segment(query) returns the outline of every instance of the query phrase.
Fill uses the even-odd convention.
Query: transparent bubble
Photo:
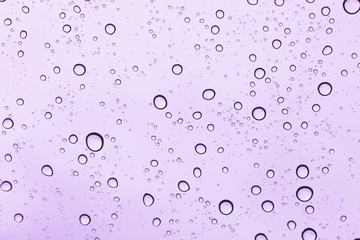
[[[190,186],[189,185],[186,181],[182,180],[183,181],[179,181],[178,186],[179,190],[183,192],[186,192],[190,190]]]
[[[357,14],[355,13],[359,12],[360,8],[360,1],[358,0],[344,0],[343,4],[343,8],[345,11],[347,13],[352,15],[353,14]]]
[[[331,46],[327,45],[323,48],[322,53],[322,54],[326,56],[331,54],[333,52],[333,48]]]
[[[183,69],[182,65],[178,64],[176,64],[172,66],[172,72],[176,75],[180,75],[182,73]]]
[[[331,10],[328,6],[324,6],[321,10],[322,15],[324,16],[328,16],[330,14]]]
[[[207,150],[206,146],[204,144],[200,143],[198,143],[195,147],[195,151],[199,154],[205,154]]]
[[[74,64],[73,71],[77,76],[81,76],[85,74],[86,73],[86,69],[84,65],[82,64],[76,64],[75,66]]]
[[[77,143],[78,139],[78,138],[75,134],[71,134],[69,137],[69,139],[68,139],[70,143],[74,144]]]
[[[255,54],[251,54],[249,55],[249,59],[251,62],[255,62],[257,60],[257,56]]]
[[[272,45],[274,49],[278,49],[282,46],[282,42],[278,39],[276,39],[272,41]]]
[[[305,211],[307,214],[311,214],[314,213],[314,209],[315,210],[313,206],[312,205],[308,205],[307,207],[306,205]]]
[[[255,237],[254,239],[257,240],[268,240],[268,239],[265,234],[261,233],[258,233]]]
[[[215,90],[211,89],[207,89],[203,91],[202,96],[205,100],[211,100],[215,97],[216,93]]]
[[[149,193],[145,193],[143,197],[143,202],[145,206],[150,207],[152,204],[153,206],[154,201],[154,197],[150,194]]]
[[[101,150],[102,149],[104,144],[104,140],[102,136],[99,133],[93,132],[89,134],[88,134],[86,138],[86,144],[89,150],[94,151],[92,152],[97,152]]]
[[[302,233],[301,235],[303,240],[316,240],[317,238],[317,234],[315,230],[311,228],[306,228]]]
[[[223,200],[219,203],[218,207],[221,214],[222,213],[224,215],[228,215],[232,213],[234,208],[234,207],[233,203],[229,200]]]
[[[255,185],[251,187],[251,191],[253,195],[259,195],[260,194],[262,190],[260,186],[256,185]]]
[[[12,161],[12,155],[10,154],[5,154],[4,157],[5,161],[10,162]]]
[[[55,101],[57,104],[61,104],[63,100],[62,99],[61,97],[57,97],[56,96]]]
[[[87,156],[83,154],[80,154],[78,157],[78,162],[81,164],[86,164],[88,160]]]
[[[77,5],[76,4],[73,8],[74,12],[76,13],[80,13],[81,12],[81,8]]]
[[[22,214],[18,213],[17,212],[14,216],[14,218],[15,222],[19,223],[23,221],[24,218]]]
[[[193,113],[192,116],[195,120],[197,120],[201,119],[202,115],[202,113],[198,111],[197,111]]]
[[[329,168],[327,167],[323,167],[322,169],[322,173],[325,174],[327,174],[329,172]]]
[[[319,104],[315,104],[312,106],[312,110],[315,112],[319,112],[321,109],[320,105]]]
[[[115,33],[116,29],[115,25],[110,23],[106,25],[105,28],[105,32],[110,35],[113,35]]]
[[[14,123],[12,119],[10,118],[5,118],[2,123],[2,126],[6,129],[11,129],[14,125]]]
[[[28,14],[30,11],[29,7],[25,6],[23,6],[22,9],[23,13]]]
[[[291,220],[287,222],[287,226],[289,230],[295,230],[297,225],[296,226],[296,222],[292,220]]]
[[[27,31],[23,30],[22,30],[19,35],[20,35],[21,40],[22,39],[25,39],[27,36]]]
[[[272,201],[268,200],[267,200],[263,202],[261,206],[264,211],[268,213],[273,211],[274,209],[274,205]]]
[[[155,96],[153,100],[153,104],[157,109],[162,110],[166,108],[167,106],[167,99],[162,95],[159,95]]]
[[[323,82],[319,84],[318,87],[318,91],[321,96],[326,96],[330,95],[330,94],[332,91],[332,85],[330,83],[326,82]]]
[[[215,25],[214,24],[211,28],[211,30],[212,34],[216,35],[217,34],[221,31],[220,30],[219,26]]]
[[[82,214],[81,216],[80,214],[79,220],[82,225],[85,226],[90,224],[91,220],[90,216],[86,214]]]
[[[266,173],[266,176],[269,178],[273,178],[275,176],[275,172],[274,171],[270,169],[270,171],[269,169]]]
[[[301,179],[306,179],[304,178],[308,177],[309,173],[309,169],[306,165],[302,164],[300,165],[296,168],[296,173],[297,177]]]
[[[308,123],[304,121],[304,122],[301,123],[301,127],[304,129],[306,129],[308,127]]]
[[[215,14],[218,19],[220,19],[224,18],[225,15],[223,10],[217,10]]]
[[[157,227],[160,226],[161,222],[161,219],[159,218],[154,218],[152,222],[153,226]]]
[[[158,162],[158,161],[154,159],[155,160],[151,160],[150,165],[153,167],[157,167],[159,163]]]
[[[347,220],[347,217],[344,215],[343,214],[340,218],[341,221],[344,222]]]
[[[275,5],[281,7],[279,6],[283,6],[285,1],[283,0],[274,0]]]
[[[257,107],[253,109],[252,114],[252,115],[254,119],[259,121],[263,120],[266,116],[266,110],[262,107]]]
[[[311,200],[311,199],[313,195],[313,191],[310,187],[306,186],[303,186],[297,189],[299,190],[296,191],[296,195],[299,201],[300,200],[302,202],[306,202],[310,200]]]
[[[8,181],[3,181],[0,186],[0,189],[5,192],[8,192],[12,190],[12,184]]]
[[[53,176],[53,170],[51,166],[49,165],[45,165],[41,168],[41,173],[42,171],[43,175],[51,177],[49,176]]]
[[[69,24],[65,24],[65,26],[64,24],[62,28],[65,33],[69,33],[71,30],[72,29],[70,25]]]
[[[287,122],[286,121],[283,125],[283,128],[286,130],[291,130],[292,126],[291,123]]]
[[[260,79],[264,78],[264,77],[266,73],[264,69],[259,67],[260,68],[255,69],[254,74],[255,78]]]
[[[113,178],[109,178],[107,182],[108,186],[112,188],[114,188],[118,187],[118,180],[116,178],[112,177]]]
[[[235,102],[233,106],[235,110],[241,110],[242,108],[242,103],[238,101],[236,102]]]
[[[199,178],[200,178],[202,174],[202,170],[198,167],[197,167],[193,169],[193,173],[194,177]]]

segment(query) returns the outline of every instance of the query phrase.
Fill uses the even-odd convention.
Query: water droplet
[[[242,103],[238,101],[236,102],[235,102],[233,106],[235,110],[241,110],[242,108]]]
[[[257,107],[253,109],[252,114],[252,115],[254,119],[259,121],[263,120],[266,116],[266,110],[262,107]]]
[[[344,215],[343,214],[340,218],[341,221],[343,222],[347,220],[347,217]]]
[[[247,0],[247,2],[251,5],[257,5],[258,4],[258,0]]]
[[[295,221],[291,220],[289,222],[288,220],[287,226],[289,229],[290,230],[294,230],[296,227],[297,226]]]
[[[303,186],[297,189],[299,190],[296,191],[296,195],[299,200],[303,202],[307,202],[307,201],[311,200],[311,199],[313,195],[313,191],[310,187],[306,186]]]
[[[167,106],[167,102],[166,98],[162,95],[158,95],[156,96],[155,96],[153,100],[153,104],[157,109],[162,110],[166,108]]]
[[[3,181],[0,186],[0,189],[5,192],[8,192],[12,190],[12,184],[8,181]]]
[[[309,174],[309,169],[306,165],[302,164],[298,166],[296,170],[296,174],[298,178],[299,177],[301,179],[305,179]]]
[[[221,31],[220,30],[219,26],[215,25],[214,24],[211,28],[211,30],[212,34],[216,35],[217,34]]]
[[[19,223],[23,221],[24,218],[22,214],[18,213],[17,212],[14,216],[14,218],[15,222]]]
[[[65,26],[64,24],[62,28],[65,33],[69,33],[71,30],[72,29],[70,25],[69,24],[65,24]]]
[[[153,226],[157,227],[160,226],[161,222],[161,219],[159,218],[154,218],[152,222]]]
[[[183,192],[186,192],[190,190],[190,186],[189,185],[186,181],[182,180],[183,181],[179,181],[178,186],[179,190]]]
[[[218,207],[220,212],[224,215],[228,215],[232,213],[234,208],[233,203],[229,200],[223,200],[220,202]]]
[[[11,129],[14,125],[14,123],[12,119],[10,118],[5,118],[2,123],[2,126],[6,129]]]
[[[183,69],[182,65],[178,64],[175,64],[174,66],[173,64],[172,71],[175,75],[180,75],[182,73]]]
[[[85,226],[90,224],[91,220],[90,216],[86,214],[82,214],[81,216],[80,214],[79,220],[82,225]]]
[[[78,162],[81,164],[86,164],[88,160],[87,156],[83,154],[80,154],[78,157]]]
[[[255,236],[255,240],[268,240],[268,239],[265,234],[261,233],[260,233]]]
[[[311,214],[314,213],[314,209],[315,210],[313,206],[312,205],[308,205],[307,207],[306,205],[305,211],[307,214]]]
[[[322,15],[324,16],[328,16],[329,15],[331,11],[329,7],[327,6],[326,6],[322,8],[321,11]]]
[[[270,171],[269,169],[266,173],[266,176],[269,178],[273,178],[275,174],[275,172],[274,171],[270,169]]]
[[[86,69],[84,65],[82,64],[77,64],[73,67],[73,71],[77,76],[81,76],[85,74],[86,73]]]
[[[106,25],[105,28],[105,32],[110,35],[114,34],[116,30],[116,29],[115,25],[114,25],[110,23]]]
[[[274,0],[275,5],[281,7],[279,6],[283,6],[285,1],[283,0]]]
[[[195,147],[195,151],[199,154],[205,154],[207,150],[206,146],[204,144],[200,143],[198,143]]]
[[[255,69],[254,74],[255,78],[260,79],[264,78],[264,77],[266,73],[264,69],[259,67],[260,68]]]
[[[154,197],[150,194],[149,193],[145,193],[143,197],[143,202],[145,206],[150,207],[152,204],[153,206],[154,201]]]
[[[268,200],[267,200],[263,202],[261,206],[264,211],[268,213],[273,211],[274,209],[274,205],[272,201]]]
[[[192,116],[195,120],[199,120],[202,116],[202,113],[198,111],[197,111],[193,113]]]
[[[332,91],[332,85],[330,83],[326,82],[323,82],[319,84],[318,87],[318,91],[321,96],[328,96]]]
[[[251,187],[251,191],[253,195],[259,195],[260,194],[262,190],[260,186],[256,185],[255,185]]]
[[[86,144],[88,148],[89,149],[94,152],[98,152],[99,151],[103,148],[104,142],[104,141],[103,137],[99,134],[95,132],[91,132],[93,133],[88,134],[86,138]]]
[[[73,144],[77,143],[78,139],[78,137],[74,134],[73,134],[69,136],[69,142]]]
[[[316,240],[317,238],[317,234],[315,230],[311,228],[306,228],[302,233],[301,235],[303,240]]]
[[[286,121],[283,125],[283,128],[286,130],[291,130],[292,126],[291,123],[287,122]]]
[[[217,10],[215,14],[218,19],[222,19],[225,15],[223,10]]]
[[[205,100],[211,100],[215,97],[216,93],[213,89],[207,89],[203,91],[202,96]]]
[[[321,109],[320,105],[319,104],[315,104],[312,106],[312,110],[315,112],[319,112]]]
[[[155,160],[151,160],[150,165],[153,167],[157,167],[159,163],[158,162],[158,161],[154,159]]]
[[[357,14],[355,13],[359,12],[360,8],[360,1],[358,0],[344,0],[343,5],[343,9],[344,7],[345,12],[352,15],[353,14]]]
[[[196,178],[200,178],[202,174],[202,172],[200,168],[197,167],[193,169],[193,174]]]
[[[49,165],[45,165],[41,168],[41,172],[46,176],[52,176],[53,174],[53,170],[51,166]]]
[[[272,41],[272,45],[274,49],[278,49],[282,46],[282,42],[278,39],[276,39]]]
[[[10,162],[12,161],[12,155],[10,154],[5,154],[4,157],[5,161]]]
[[[323,48],[322,53],[322,54],[326,56],[331,54],[333,51],[332,47],[328,45],[327,45]]]
[[[107,182],[107,183],[109,187],[114,188],[118,187],[118,180],[115,178],[109,178]]]

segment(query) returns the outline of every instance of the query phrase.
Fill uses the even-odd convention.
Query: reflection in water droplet
[[[297,225],[296,225],[295,221],[291,220],[289,222],[288,220],[287,226],[289,229],[290,230],[294,230],[295,229]]]
[[[152,222],[153,226],[157,227],[160,226],[161,222],[161,219],[159,218],[154,218]]]
[[[303,202],[307,202],[308,201],[312,198],[313,194],[313,190],[309,187],[307,186],[303,186],[297,189],[299,190],[296,191],[296,195],[299,200]]]
[[[213,89],[207,89],[203,91],[202,97],[206,100],[211,100],[215,97],[216,93]]]
[[[107,182],[108,186],[112,188],[114,188],[118,187],[118,182],[116,178],[109,178]]]
[[[79,220],[82,225],[85,226],[89,224],[90,224],[91,220],[90,216],[86,214],[82,214],[81,216],[80,214]]]
[[[158,95],[156,96],[155,96],[153,100],[153,104],[157,109],[162,110],[166,108],[167,106],[167,102],[166,98],[162,95]]]
[[[2,123],[2,126],[6,129],[11,129],[14,125],[14,124],[13,120],[9,118],[5,118]]]
[[[309,169],[306,165],[302,164],[303,165],[299,165],[296,170],[296,175],[301,179],[305,179],[309,174]]]
[[[53,170],[51,166],[49,165],[45,165],[41,168],[41,172],[46,176],[52,176],[53,174]]]
[[[227,215],[231,214],[233,211],[233,207],[234,209],[233,203],[229,200],[223,200],[219,203],[219,207],[218,205],[219,210],[222,214]]]
[[[252,114],[252,115],[254,119],[259,121],[263,120],[266,116],[266,110],[262,107],[257,107],[253,109]]]
[[[268,213],[273,211],[274,207],[274,205],[272,201],[268,200],[267,200],[263,202],[261,206],[264,211]]]
[[[116,29],[115,25],[114,25],[110,23],[106,25],[105,28],[105,32],[110,35],[114,34],[116,30]]]
[[[205,145],[201,143],[199,143],[195,146],[195,150],[198,154],[202,154],[206,153],[207,149]]]
[[[18,223],[22,222],[24,218],[22,214],[18,213],[17,212],[14,216],[14,220]]]
[[[86,144],[88,148],[89,149],[94,152],[100,151],[103,147],[104,143],[104,141],[103,137],[99,134],[95,132],[91,132],[93,133],[88,134],[86,138]]]
[[[303,240],[316,240],[317,238],[317,234],[315,230],[311,228],[306,228],[302,233],[301,235]]]
[[[174,66],[173,64],[172,71],[175,75],[180,75],[182,73],[183,69],[182,65],[178,64],[175,64]]]
[[[359,12],[360,8],[360,1],[358,0],[344,0],[343,5],[343,7],[346,13],[351,14],[357,14],[355,13]]]
[[[12,184],[8,181],[3,181],[0,186],[0,189],[5,192],[9,192],[12,188]]]
[[[190,190],[190,186],[189,185],[186,181],[182,180],[183,181],[179,181],[178,186],[179,190],[183,192],[186,192]]]
[[[77,64],[73,67],[73,71],[77,76],[81,76],[85,74],[86,73],[86,69],[84,65],[82,64]]]
[[[324,96],[328,96],[332,91],[332,85],[330,83],[326,82],[323,82],[319,84],[318,87],[318,91],[320,95]]]
[[[255,240],[268,240],[268,239],[265,234],[261,233],[260,233],[255,236]]]
[[[200,178],[202,174],[202,172],[200,168],[196,167],[195,169],[194,167],[193,174],[196,178]]]
[[[152,204],[153,206],[154,201],[154,197],[150,194],[149,193],[145,193],[143,197],[143,202],[145,206],[150,207]]]

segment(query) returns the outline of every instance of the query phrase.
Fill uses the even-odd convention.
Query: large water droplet
[[[103,147],[104,143],[104,139],[103,138],[99,133],[93,132],[89,134],[88,134],[86,138],[86,144],[89,149],[94,152],[100,151]]]
[[[9,192],[12,188],[12,184],[8,181],[3,181],[0,186],[0,189],[5,192]]]
[[[326,82],[323,82],[319,84],[318,87],[318,91],[320,95],[324,96],[328,96],[332,91],[332,85],[330,83]]]
[[[309,174],[309,169],[306,165],[302,164],[298,166],[296,170],[296,175],[301,179],[305,179]]]
[[[219,207],[218,205],[219,210],[222,214],[227,215],[231,214],[233,211],[233,207],[234,209],[233,203],[229,200],[223,200],[219,203]]]
[[[114,34],[116,30],[116,29],[115,25],[114,25],[110,23],[106,25],[105,28],[105,32],[110,35]]]
[[[14,220],[18,223],[22,222],[24,218],[22,214],[18,213],[17,212],[14,216]]]
[[[359,12],[360,8],[360,1],[358,0],[344,0],[343,5],[343,7],[346,13],[351,14],[357,14],[355,13]]]
[[[166,98],[162,95],[158,95],[156,96],[155,96],[153,100],[153,104],[157,109],[162,110],[166,108],[167,106],[167,102]]]
[[[150,194],[149,193],[145,193],[143,197],[143,202],[145,206],[150,207],[152,204],[153,206],[154,201],[154,197]]]
[[[206,146],[204,144],[200,143],[198,143],[195,147],[195,151],[199,154],[205,154],[207,150]]]
[[[303,240],[316,240],[317,238],[317,234],[315,230],[311,228],[306,228],[302,233],[301,235]]]
[[[46,176],[52,176],[53,174],[53,170],[51,166],[49,165],[45,165],[41,168],[41,172]]]
[[[189,185],[186,181],[182,180],[183,181],[179,181],[178,186],[179,190],[183,192],[186,192],[190,190],[190,186]]]
[[[303,202],[307,202],[308,201],[312,198],[313,194],[313,190],[309,187],[307,186],[303,186],[297,189],[299,190],[296,191],[296,195],[299,200]]]
[[[107,182],[108,186],[112,188],[114,188],[118,187],[118,182],[116,178],[109,178]]]
[[[85,226],[89,224],[90,224],[91,220],[90,216],[86,214],[82,214],[81,216],[80,214],[79,220],[82,225]]]
[[[2,123],[2,126],[6,129],[11,129],[14,125],[14,123],[12,119],[10,118],[5,118]]]
[[[85,74],[86,73],[86,69],[84,65],[82,64],[77,64],[73,67],[73,71],[77,76],[81,76]]]
[[[266,116],[266,110],[262,107],[257,107],[253,109],[252,114],[252,115],[254,119],[259,121],[263,120]]]

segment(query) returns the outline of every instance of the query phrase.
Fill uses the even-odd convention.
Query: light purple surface
[[[275,240],[279,239],[328,240],[344,240],[360,238],[360,206],[359,202],[360,142],[360,0],[336,1],[305,0],[299,1],[114,1],[7,1],[0,1],[0,164],[0,240],[41,239],[128,239],[192,239],[205,240],[226,239]]]

